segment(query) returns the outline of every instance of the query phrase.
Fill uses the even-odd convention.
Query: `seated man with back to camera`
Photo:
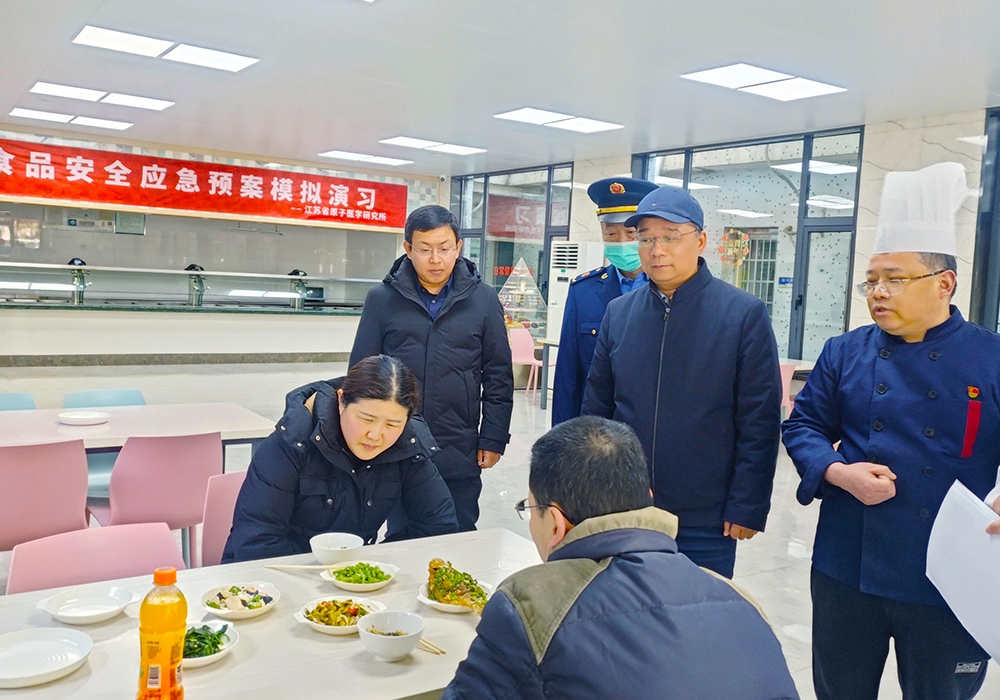
[[[518,572],[504,581],[485,607],[471,649],[442,697],[446,700],[496,698],[578,699],[585,698],[677,698],[705,700],[769,700],[798,698],[778,641],[760,611],[727,580],[698,567],[676,549],[677,517],[653,506],[646,460],[639,440],[628,425],[597,417],[581,417],[557,425],[534,444],[531,455],[528,498],[517,504],[518,513],[528,518],[532,538],[544,563]]]

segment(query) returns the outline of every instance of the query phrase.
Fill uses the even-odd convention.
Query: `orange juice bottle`
[[[182,683],[181,666],[186,629],[187,603],[182,593],[176,586],[176,571],[173,567],[156,568],[153,578],[155,586],[146,596],[140,607],[140,644],[141,662],[137,700],[183,700],[184,692]]]

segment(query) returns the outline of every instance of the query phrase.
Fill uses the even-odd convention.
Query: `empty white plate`
[[[132,593],[121,588],[113,587],[105,590],[84,591],[73,589],[65,591],[50,598],[45,604],[45,610],[58,620],[67,624],[86,625],[108,620],[121,613],[124,608],[131,603],[134,597]]]
[[[67,675],[82,665],[93,648],[93,641],[88,635],[78,630],[50,628],[34,628],[0,634],[0,688],[16,688],[42,684]]]
[[[108,422],[111,416],[109,413],[97,411],[70,411],[57,414],[59,422],[68,425],[98,425]]]

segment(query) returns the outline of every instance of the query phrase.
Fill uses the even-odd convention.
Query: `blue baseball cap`
[[[588,195],[597,206],[597,213],[599,220],[605,223],[619,223],[623,222],[636,211],[637,206],[642,199],[657,187],[655,184],[644,180],[627,177],[613,177],[597,181],[590,185],[587,191]]]
[[[704,216],[702,208],[690,193],[683,189],[669,186],[662,186],[647,194],[639,203],[635,213],[624,222],[627,227],[636,227],[641,219],[645,217],[657,217],[673,223],[694,223],[701,231],[704,227]]]

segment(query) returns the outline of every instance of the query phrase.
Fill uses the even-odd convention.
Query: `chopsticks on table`
[[[343,564],[323,565],[292,565],[272,564],[270,565],[265,565],[265,568],[280,570],[325,570],[343,568]]]
[[[422,637],[418,643],[418,647],[430,653],[437,655],[442,655],[447,654],[445,650]]]

